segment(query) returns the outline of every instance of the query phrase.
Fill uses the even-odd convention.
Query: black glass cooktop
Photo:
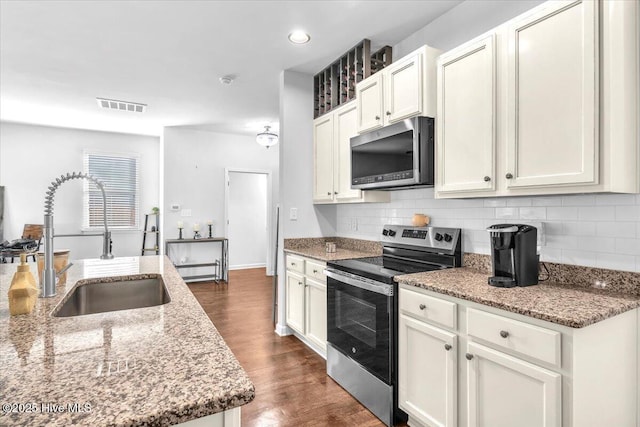
[[[393,277],[400,275],[435,270],[443,268],[442,266],[433,264],[419,263],[399,260],[388,257],[378,256],[380,257],[374,257],[351,259],[327,262],[327,266],[335,269],[382,282],[393,284]]]

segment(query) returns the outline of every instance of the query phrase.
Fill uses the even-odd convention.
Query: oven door
[[[387,384],[391,384],[391,356],[394,324],[393,307],[393,285],[375,281],[332,269],[328,269],[324,271],[327,276],[327,340],[344,354],[357,362],[370,372]]]

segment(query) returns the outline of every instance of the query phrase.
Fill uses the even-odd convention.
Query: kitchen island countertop
[[[68,272],[67,285],[58,285],[55,298],[38,298],[34,311],[29,315],[9,316],[7,293],[17,264],[0,265],[0,358],[2,365],[0,380],[3,411],[0,415],[0,425],[94,426],[171,425],[229,410],[250,402],[255,396],[254,385],[169,260],[158,256],[76,261]],[[158,306],[71,317],[52,317],[51,312],[80,279],[109,276],[130,277],[162,275],[172,302]],[[36,273],[36,263],[30,263],[32,273]],[[55,408],[64,408],[63,412],[53,412]]]

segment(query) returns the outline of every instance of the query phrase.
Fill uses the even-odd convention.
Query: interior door
[[[228,171],[228,226],[229,252],[229,267],[233,269],[262,267],[266,266],[267,258],[268,234],[268,175],[264,173]],[[202,235],[207,237],[208,229],[204,225]]]

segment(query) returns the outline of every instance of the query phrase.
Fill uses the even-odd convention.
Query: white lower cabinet
[[[468,398],[468,426],[473,427],[489,426],[494,427],[558,427],[562,426],[561,417],[561,375],[551,371],[476,343],[469,343],[465,357],[468,361],[467,382],[466,390]]]
[[[399,357],[399,397],[400,407],[425,425],[440,426],[456,426],[457,396],[457,335],[400,313],[399,321]]]
[[[526,427],[599,427],[604,426],[637,427],[639,358],[640,348],[640,309],[631,310],[583,328],[571,328],[425,290],[401,283],[399,295],[399,405],[409,416],[409,426]],[[454,313],[458,321],[451,322],[444,312]],[[429,311],[439,311],[439,315],[427,315]]]
[[[323,273],[326,263],[294,255],[287,254],[286,259],[286,311],[286,318],[287,326],[293,330],[297,337],[322,355],[326,354],[326,340],[327,336],[326,325],[327,301],[326,278]]]

